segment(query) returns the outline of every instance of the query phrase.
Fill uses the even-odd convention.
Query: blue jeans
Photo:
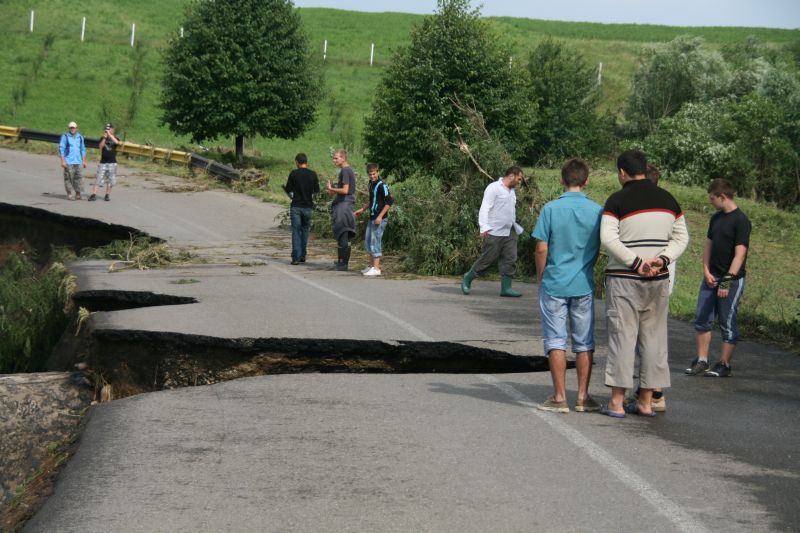
[[[291,207],[290,212],[292,231],[292,260],[297,261],[306,257],[306,251],[309,235],[312,216],[312,208]]]
[[[737,315],[739,305],[745,285],[745,277],[731,281],[728,296],[720,299],[717,295],[718,288],[709,288],[704,279],[699,290],[694,327],[697,332],[707,332],[712,330],[714,319],[718,320],[722,336],[722,341],[731,344],[736,344],[738,340]]]
[[[370,219],[367,224],[365,239],[365,246],[369,256],[372,257],[382,257],[382,237],[388,222],[389,221],[385,219],[381,221],[380,225],[376,225],[374,219]]]
[[[551,296],[539,285],[539,301],[545,353],[548,357],[551,350],[567,350],[567,320],[569,320],[569,328],[571,332],[572,348],[573,353],[594,351],[594,303],[592,294],[574,297],[557,297]]]

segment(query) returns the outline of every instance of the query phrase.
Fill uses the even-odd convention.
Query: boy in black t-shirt
[[[697,356],[684,373],[692,375],[703,373],[707,377],[728,377],[731,373],[730,363],[738,338],[738,333],[736,321],[738,307],[745,286],[746,260],[751,230],[751,223],[734,202],[734,190],[730,183],[723,179],[715,179],[710,183],[708,190],[710,203],[718,210],[710,220],[703,256],[704,279],[701,283],[697,305],[695,321]],[[721,359],[709,370],[708,357],[712,326],[716,316],[722,335]]]
[[[110,201],[110,194],[114,185],[116,185],[116,172],[117,168],[116,153],[117,145],[121,143],[114,133],[114,128],[112,123],[106,123],[104,134],[100,141],[99,146],[101,157],[92,194],[89,198],[89,201],[95,201],[98,190],[105,184],[106,186],[105,201]]]

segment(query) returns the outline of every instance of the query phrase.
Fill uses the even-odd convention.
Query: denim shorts
[[[367,222],[367,226],[365,238],[365,245],[369,256],[374,257],[382,257],[382,237],[387,225],[388,221],[385,219],[381,221],[380,225],[376,225],[374,219],[371,219]]]
[[[717,296],[717,288],[710,288],[703,279],[699,289],[694,328],[697,332],[707,332],[712,330],[714,319],[718,321],[721,331],[722,341],[729,344],[736,344],[738,340],[738,333],[737,322],[738,308],[745,286],[745,277],[731,281],[728,297],[722,299]]]
[[[567,350],[567,325],[568,321],[571,334],[572,348],[573,353],[594,351],[594,303],[592,294],[574,297],[558,297],[550,296],[540,285],[539,292],[539,301],[545,353],[549,356],[550,350]]]

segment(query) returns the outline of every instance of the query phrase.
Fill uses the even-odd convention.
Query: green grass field
[[[0,25],[6,44],[0,51],[0,62],[6,75],[0,78],[0,124],[58,132],[70,120],[76,120],[86,135],[98,135],[106,118],[118,122],[118,132],[134,142],[202,150],[184,137],[175,136],[159,122],[160,79],[162,74],[161,51],[180,26],[185,1],[159,2],[152,0],[118,3],[88,0],[78,5],[66,5],[55,0],[40,0],[32,4],[18,0],[5,0]],[[295,140],[255,139],[246,144],[252,154],[283,172],[297,151],[306,151],[314,162],[327,159],[330,147],[353,141],[356,167],[361,165],[359,140],[376,86],[395,49],[408,43],[410,30],[421,21],[422,15],[391,13],[365,13],[319,8],[300,9],[313,51],[321,60],[324,40],[328,41],[327,59],[324,66],[327,93],[321,104],[314,124],[303,137]],[[647,25],[618,25],[545,21],[500,17],[487,20],[507,42],[516,61],[524,61],[532,48],[548,35],[565,40],[582,51],[591,65],[603,63],[604,109],[620,110],[629,92],[629,81],[643,47],[657,45],[682,34],[703,36],[713,47],[740,41],[750,34],[777,45],[800,38],[800,31],[757,28],[687,28]],[[136,23],[136,38],[143,54],[143,92],[129,121],[134,51],[130,46],[131,23]],[[48,32],[55,38],[34,79],[31,66],[42,49]],[[232,147],[232,139],[218,139],[203,145]],[[22,87],[26,95],[22,104],[13,105],[13,95]],[[86,42],[80,42],[81,17],[87,16]],[[347,119],[331,125],[332,107]],[[34,33],[28,33],[29,10],[35,9]],[[376,45],[374,65],[369,65],[370,44]]]

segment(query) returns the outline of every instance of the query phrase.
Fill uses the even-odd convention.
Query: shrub
[[[530,99],[538,105],[538,113],[531,129],[530,143],[525,148],[525,160],[532,164],[558,165],[567,158],[579,156],[586,158],[606,152],[611,148],[609,122],[601,120],[595,112],[601,97],[601,87],[597,83],[595,70],[587,64],[582,54],[557,41],[546,39],[531,52],[528,63]]]
[[[74,281],[59,262],[39,272],[32,261],[23,255],[11,254],[0,273],[0,373],[34,372],[42,370],[53,348],[60,338],[68,322],[67,310],[70,304]]]
[[[397,50],[376,91],[371,115],[365,122],[364,141],[369,160],[379,163],[384,172],[401,180],[414,173],[429,173],[440,154],[434,151],[442,135],[452,141],[456,136],[455,126],[463,127],[465,118],[450,104],[455,98],[481,112],[488,126],[513,153],[519,153],[527,128],[532,122],[533,107],[524,97],[524,76],[520,66],[509,64],[510,53],[492,32],[487,22],[481,19],[477,10],[469,10],[469,0],[438,0],[438,11],[411,32],[410,46]]]
[[[626,126],[629,134],[640,138],[646,136],[660,119],[674,115],[685,102],[704,101],[726,95],[729,91],[731,83],[731,73],[727,64],[719,52],[703,49],[703,39],[683,36],[675,39],[665,46],[646,49],[640,59],[639,66],[632,80],[632,92],[625,109]]]
[[[432,173],[419,173],[411,175],[392,189],[397,202],[392,209],[392,231],[386,233],[387,246],[403,249],[406,269],[425,274],[460,274],[469,268],[480,252],[481,244],[477,222],[477,218],[485,187],[492,181],[503,175],[507,167],[512,164],[512,159],[498,137],[489,132],[480,113],[469,107],[456,105],[465,120],[464,128],[459,128],[457,141],[449,141],[443,135],[434,149],[441,156]],[[529,235],[542,204],[541,196],[533,179],[529,178],[517,188],[517,219],[528,230],[519,237],[519,271],[521,275],[534,273],[533,246]]]
[[[661,120],[657,128],[644,142],[644,149],[669,178],[687,184],[705,186],[712,178],[723,177],[729,180],[740,194],[756,199],[771,201],[783,207],[794,206],[800,198],[800,157],[795,143],[797,125],[787,127],[783,107],[767,96],[751,94],[740,99],[724,98],[702,103],[687,104],[676,116]]]

